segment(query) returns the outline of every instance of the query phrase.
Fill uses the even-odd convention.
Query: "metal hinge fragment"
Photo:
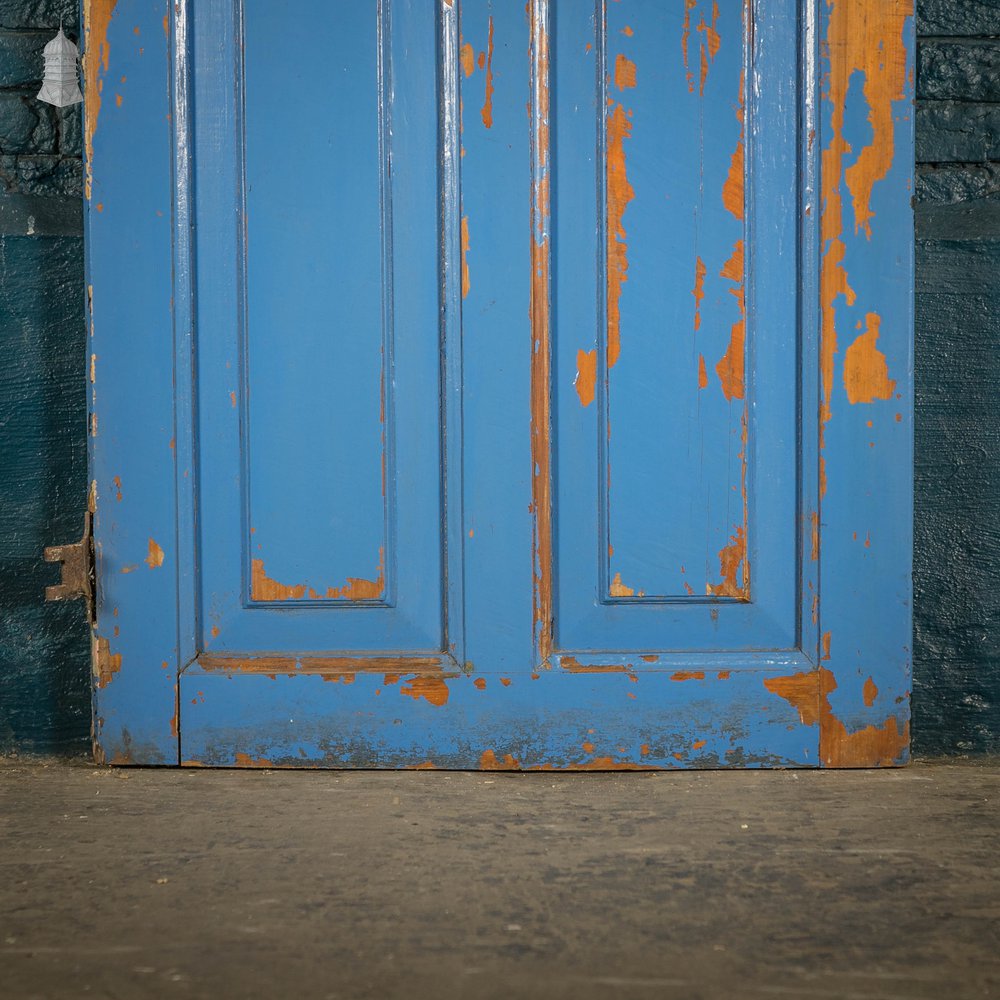
[[[93,622],[95,582],[95,563],[92,530],[93,514],[89,509],[85,516],[84,532],[80,541],[73,544],[45,547],[44,552],[44,561],[56,563],[62,563],[61,583],[46,587],[46,601],[53,601],[75,599],[81,596],[87,601],[89,619]]]

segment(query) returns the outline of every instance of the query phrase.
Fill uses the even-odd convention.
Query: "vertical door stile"
[[[440,125],[439,129],[441,205],[441,363],[443,487],[445,529],[443,533],[445,600],[443,604],[444,628],[448,654],[461,667],[465,666],[464,542],[463,465],[463,369],[461,296],[462,280],[459,57],[459,17],[456,5],[448,0],[440,0],[439,11],[441,58],[439,62]]]
[[[546,664],[552,652],[554,626],[552,593],[553,579],[551,451],[551,335],[550,220],[551,214],[549,100],[549,0],[531,0],[531,307],[531,448],[532,464],[534,635],[536,657],[540,664]]]
[[[460,178],[458,220],[461,259],[462,417],[462,452],[465,637],[465,670],[485,687],[481,701],[494,697],[490,676],[510,678],[533,671],[538,658],[534,623],[537,619],[536,459],[545,436],[533,439],[533,314],[542,301],[534,295],[533,216],[532,138],[535,102],[532,95],[532,4],[500,4],[487,0],[442,0],[458,17],[457,161]]]
[[[176,542],[178,620],[178,676],[175,685],[175,710],[171,732],[177,740],[178,763],[180,759],[180,676],[196,659],[198,652],[198,554],[196,540],[197,443],[195,434],[194,401],[196,397],[195,332],[193,309],[193,245],[194,207],[192,198],[191,75],[189,40],[189,9],[187,0],[177,0],[172,7],[170,61],[171,65],[173,149],[173,273],[175,368],[175,389],[172,444],[177,511]]]
[[[187,552],[179,552],[174,428],[176,335],[182,330],[172,292],[175,122],[172,117],[170,4],[164,1],[132,6],[127,15],[110,3],[84,3],[83,71],[86,106],[83,127],[88,345],[89,463],[93,517],[96,586],[92,657],[94,759],[113,764],[177,765],[177,677],[186,660],[178,645],[180,607]],[[128,99],[111,95],[127,79]]]
[[[797,491],[799,499],[799,552],[797,561],[801,574],[798,638],[798,645],[812,666],[818,667],[820,660],[820,561],[821,557],[820,434],[817,418],[820,402],[819,342],[816,333],[820,328],[820,211],[819,192],[820,170],[820,143],[808,138],[805,144],[800,143],[801,177],[799,240],[800,244],[799,293],[800,300],[799,339],[799,431],[801,438]],[[819,41],[818,4],[811,0],[805,6],[801,19],[800,104],[802,111],[802,133],[808,137],[819,136]]]
[[[396,460],[396,426],[395,369],[394,240],[391,142],[393,89],[392,30],[390,0],[377,0],[376,32],[379,196],[381,220],[380,246],[381,288],[381,356],[379,416],[381,427],[381,461],[383,540],[384,547],[380,563],[383,575],[383,596],[389,605],[396,603],[398,571],[395,565],[398,553],[396,534],[398,515]]]

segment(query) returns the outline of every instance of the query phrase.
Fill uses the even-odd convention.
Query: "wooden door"
[[[95,642],[95,739],[99,756],[114,762],[204,765],[577,769],[894,764],[907,758],[910,618],[912,6],[908,0],[563,0],[366,0],[89,2],[86,43],[93,476],[99,589]]]

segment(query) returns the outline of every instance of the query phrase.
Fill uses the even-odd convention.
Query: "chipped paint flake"
[[[493,749],[487,749],[483,751],[479,760],[479,769],[489,771],[512,770],[519,770],[519,761],[507,752],[502,759],[498,758]]]
[[[597,370],[597,352],[595,348],[589,351],[577,351],[577,372],[574,385],[582,406],[589,406],[595,398]]]
[[[475,55],[473,47],[470,43],[465,43],[460,50],[460,60],[463,72],[467,78],[471,76],[475,68]]]
[[[681,45],[683,65],[685,70],[685,75],[688,85],[689,92],[694,93],[694,77],[689,64],[689,47],[691,28],[691,10],[697,6],[698,0],[684,0],[685,7],[681,35]]]
[[[636,64],[622,53],[618,53],[615,60],[614,77],[615,86],[620,90],[630,89],[636,87]]]
[[[892,104],[905,96],[907,55],[903,37],[906,21],[913,16],[913,0],[883,0],[877,4],[862,0],[830,0],[825,47],[829,70],[825,75],[824,97],[832,108],[829,130],[830,138],[821,158],[821,237],[822,241],[820,369],[822,393],[820,411],[821,449],[823,445],[823,430],[831,418],[835,361],[838,343],[836,304],[840,297],[850,307],[856,300],[844,262],[847,254],[844,233],[844,183],[851,196],[856,234],[861,230],[870,238],[872,218],[871,197],[875,184],[887,175],[894,157],[894,122]],[[860,81],[869,110],[868,121],[872,133],[850,166],[845,169],[845,160],[855,152],[844,134],[848,97],[852,81]],[[826,491],[825,457],[820,457],[820,496]]]
[[[574,674],[623,674],[635,681],[636,676],[631,666],[626,664],[581,664],[577,658],[568,654],[563,654],[560,658],[560,668]]]
[[[614,367],[620,355],[620,301],[623,284],[627,281],[628,259],[627,235],[624,224],[624,212],[636,194],[628,181],[625,142],[631,136],[632,126],[629,115],[623,105],[609,98],[610,112],[606,113],[606,200],[607,230],[606,234],[607,332],[606,365],[609,370]],[[578,358],[577,392],[584,407],[593,401],[597,374],[596,353],[579,351]],[[636,87],[636,64],[620,53],[616,57],[613,78],[618,92]]]
[[[749,516],[747,484],[748,413],[745,400],[741,426],[741,450],[737,457],[740,461],[741,477],[742,525],[735,528],[735,533],[730,536],[729,543],[720,550],[719,555],[722,580],[719,584],[706,584],[706,592],[709,596],[730,597],[742,600],[750,600],[750,563],[747,551],[747,539]]]
[[[449,690],[447,684],[441,676],[417,676],[401,684],[400,693],[416,700],[424,699],[432,705],[439,707],[443,706],[447,703],[449,696]]]
[[[164,551],[158,543],[152,538],[148,538],[148,554],[146,559],[144,560],[150,569],[161,567],[164,561]]]
[[[838,103],[842,118],[852,74],[860,71],[863,77],[863,92],[869,108],[868,121],[873,135],[843,175],[852,197],[855,234],[864,229],[867,238],[871,238],[871,221],[875,214],[871,207],[871,195],[875,184],[887,176],[894,157],[894,119],[892,103],[905,97],[907,57],[903,36],[905,22],[914,12],[913,0],[882,0],[875,4],[862,0],[836,0],[831,9],[827,38],[831,62],[830,97],[837,115]]]
[[[102,689],[106,687],[121,670],[122,662],[122,654],[111,652],[109,640],[103,636],[95,639],[92,652],[92,666],[98,688]]]
[[[745,341],[746,325],[744,244],[742,239],[734,245],[733,252],[721,271],[722,277],[735,283],[736,287],[730,290],[737,301],[739,317],[731,329],[730,340],[726,353],[715,367],[725,398],[730,401],[745,398]],[[740,135],[730,163],[729,171],[723,187],[722,198],[724,207],[740,221],[744,222],[744,151],[745,129],[744,100],[745,77],[741,72],[739,91],[739,101],[736,114],[740,125]]]
[[[481,112],[481,117],[484,125],[488,130],[493,126],[493,107],[494,81],[492,65],[494,46],[494,22],[491,14],[488,23],[488,43],[487,47],[484,103]]]
[[[628,248],[624,217],[626,209],[635,196],[635,192],[628,179],[625,140],[631,136],[632,126],[630,115],[621,103],[616,103],[606,121],[607,301],[607,369],[613,368],[620,355],[620,302],[622,287],[627,280],[628,262]],[[636,66],[619,53],[615,66],[615,84],[619,92],[636,86]]]
[[[870,675],[866,680],[863,689],[863,700],[865,705],[869,708],[873,706],[879,694],[879,689]]]
[[[713,62],[721,46],[721,40],[717,27],[719,15],[718,2],[713,2],[711,24],[707,23],[702,13],[697,29],[703,36],[700,46],[700,65],[699,96],[703,97],[708,76],[710,63]],[[686,17],[690,16],[686,12]]]
[[[846,350],[844,360],[844,384],[850,404],[870,403],[877,399],[882,400],[891,400],[896,387],[896,381],[889,378],[886,356],[877,347],[881,320],[877,313],[871,312],[866,314],[866,328]]]
[[[468,252],[470,248],[470,240],[468,218],[466,215],[461,218],[461,274],[462,298],[465,299],[470,291],[471,285],[468,261]]]
[[[748,575],[746,563],[746,535],[743,526],[737,526],[734,534],[727,545],[719,552],[722,580],[719,584],[707,584],[706,591],[709,596],[736,598],[742,600],[747,600]],[[742,575],[739,571],[743,568]]]
[[[304,598],[306,593],[306,585],[286,585],[269,577],[266,572],[263,559],[256,558],[251,561],[251,599],[257,601],[273,601],[296,600]]]
[[[256,558],[251,561],[251,599],[255,601],[281,601],[306,599],[307,593],[310,600],[341,600],[346,601],[377,600],[383,596],[385,587],[384,568],[384,549],[380,547],[377,577],[373,580],[362,578],[347,577],[347,584],[340,587],[328,587],[324,595],[304,584],[286,585],[267,576],[263,559]]]
[[[741,126],[740,136],[735,149],[731,157],[729,170],[723,186],[722,201],[725,209],[741,222],[744,218],[745,137],[744,130]],[[741,73],[739,102],[737,115],[742,127],[744,122],[744,79]]]
[[[640,598],[645,596],[645,592],[641,590],[637,591],[633,588],[627,586],[622,582],[621,573],[617,572],[614,576],[609,585],[609,590],[610,596],[618,598],[639,596]]]
[[[701,326],[701,307],[705,294],[704,287],[704,283],[707,272],[707,266],[700,256],[697,256],[695,266],[695,280],[692,292],[695,299],[694,329],[697,333]]]
[[[623,220],[626,209],[635,196],[634,190],[628,181],[625,142],[631,135],[632,125],[622,105],[617,103],[607,121],[607,237],[607,368],[612,368],[620,356],[620,301],[623,285],[627,281],[628,261],[627,235]]]
[[[903,757],[908,747],[910,726],[907,719],[901,728],[895,715],[891,715],[880,725],[870,725],[852,732],[834,714],[828,697],[837,687],[836,679],[829,669],[821,667],[817,670],[778,678],[765,678],[764,685],[769,691],[783,698],[796,708],[803,725],[813,726],[818,724],[820,731],[820,755],[823,765],[831,767],[875,767],[895,764]]]
[[[85,89],[85,119],[84,134],[86,155],[85,160],[85,196],[89,202],[92,193],[94,141],[100,113],[103,78],[109,68],[110,47],[108,41],[108,31],[118,0],[83,0],[84,34],[85,38],[83,58],[83,66]]]
[[[269,758],[259,757],[256,758],[251,755],[244,752],[236,752],[234,755],[234,766],[242,768],[265,768],[274,766]]]

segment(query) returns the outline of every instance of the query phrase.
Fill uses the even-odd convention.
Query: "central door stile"
[[[534,194],[532,171],[533,74],[529,64],[535,19],[531,7],[467,0],[454,4],[440,0],[446,18],[458,18],[457,57],[457,109],[459,146],[455,152],[455,170],[460,176],[457,213],[461,263],[460,306],[462,353],[462,456],[464,519],[461,538],[464,549],[466,670],[491,693],[497,677],[512,680],[511,698],[537,662],[532,628],[537,606],[533,592],[535,517],[533,410],[532,327],[534,296],[532,213]]]
[[[547,667],[552,650],[554,626],[553,611],[551,403],[551,267],[550,226],[551,210],[550,159],[551,155],[549,61],[549,0],[531,0],[531,269],[531,358],[530,377],[533,534],[533,584],[534,606],[533,629],[536,663]]]

